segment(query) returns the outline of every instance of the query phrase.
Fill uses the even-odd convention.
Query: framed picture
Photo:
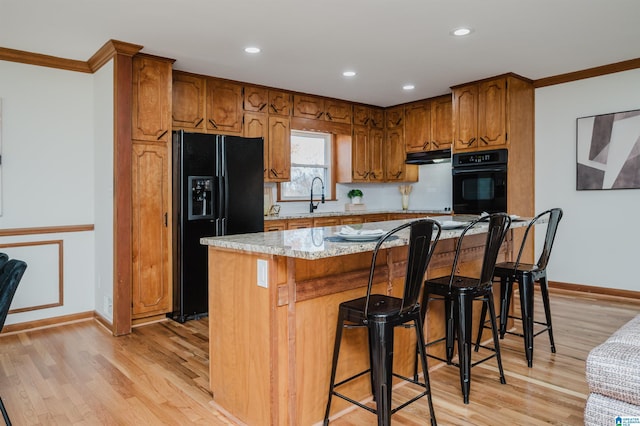
[[[576,190],[624,189],[640,188],[640,110],[628,111],[577,118],[577,173]]]

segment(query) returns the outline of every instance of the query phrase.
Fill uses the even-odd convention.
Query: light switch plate
[[[268,265],[267,261],[262,259],[257,259],[257,284],[259,287],[268,288]]]

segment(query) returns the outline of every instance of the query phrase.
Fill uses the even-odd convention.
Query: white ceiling
[[[640,57],[640,0],[0,0],[0,47],[4,47],[72,59],[87,61],[107,40],[114,39],[145,46],[143,52],[175,59],[175,69],[381,106],[388,106],[448,93],[451,86],[512,71],[533,80]],[[459,26],[471,26],[476,31],[466,38],[454,39],[448,32]],[[256,56],[247,55],[242,49],[249,45],[259,46],[263,52]],[[340,74],[349,68],[358,72],[355,78],[347,79]],[[401,88],[404,83],[414,83],[415,90],[406,93]]]

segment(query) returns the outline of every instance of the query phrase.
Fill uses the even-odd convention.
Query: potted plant
[[[361,197],[363,196],[363,192],[361,190],[357,189],[353,189],[348,192],[347,196],[351,199],[351,203],[354,204],[361,204]]]

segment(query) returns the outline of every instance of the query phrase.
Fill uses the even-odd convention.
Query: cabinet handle
[[[440,147],[438,143],[435,141],[431,141],[431,143],[435,148],[439,148]]]
[[[208,120],[211,125],[215,128],[217,129],[218,127],[214,120],[212,119],[210,119]]]
[[[197,127],[203,122],[204,118],[200,118],[199,121],[198,120],[194,126],[195,127]]]
[[[276,177],[277,179],[278,175],[277,171],[272,168],[273,169],[270,169],[271,174],[275,177]]]
[[[378,127],[377,123],[376,121],[372,119],[371,122],[372,126],[374,127]]]
[[[376,175],[375,172],[370,172],[369,174],[372,179],[376,179]]]
[[[258,110],[258,111],[262,111],[266,106],[268,104],[264,103],[263,103]]]
[[[274,104],[270,104],[270,106],[272,109],[274,113],[278,113],[279,112],[275,105]]]
[[[168,214],[169,213],[165,212],[164,217],[164,223],[165,227],[168,227]]]
[[[394,176],[394,178],[399,178],[402,173],[402,171],[398,171]]]
[[[486,145],[488,145],[488,141],[483,137],[480,137],[480,140]]]
[[[316,115],[316,119],[320,119],[324,113],[325,112],[320,112]]]
[[[429,146],[430,142],[429,141],[425,141],[422,147],[424,149],[425,149]]]
[[[328,113],[327,111],[326,116],[328,120],[333,120],[333,118],[329,112]]]
[[[395,124],[395,126],[401,125],[400,124],[402,120],[402,118],[399,118]]]
[[[367,125],[370,119],[368,118],[366,118],[363,123],[363,125]]]
[[[467,145],[471,145],[474,141],[475,143],[476,138],[474,137],[470,139],[466,144]]]

